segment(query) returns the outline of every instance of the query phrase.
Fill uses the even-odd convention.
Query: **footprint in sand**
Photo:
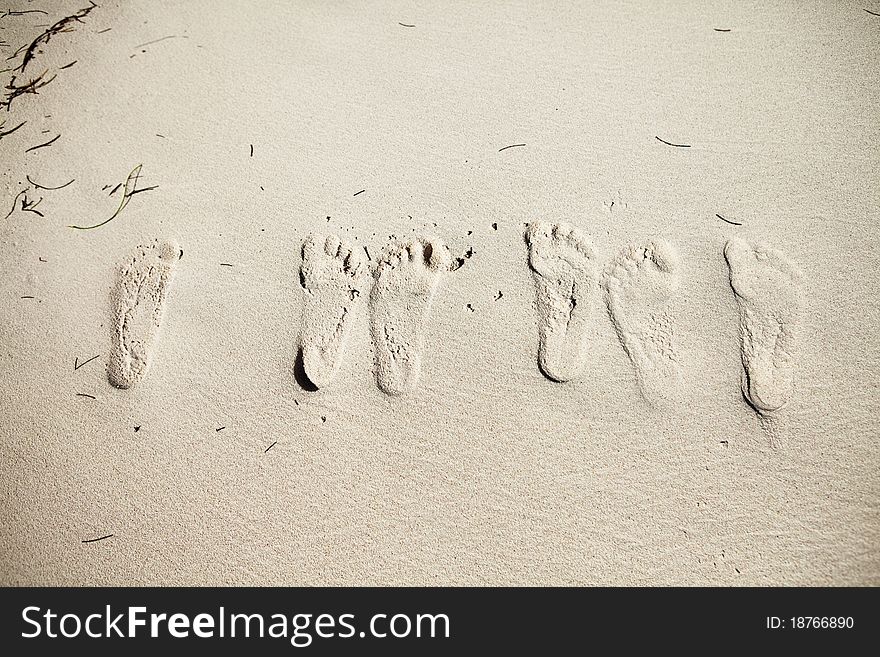
[[[740,314],[741,352],[743,366],[742,391],[746,401],[761,414],[771,413],[783,407],[790,399],[796,363],[796,344],[802,312],[801,275],[794,265],[780,252],[762,245],[751,246],[741,239],[732,239],[725,244],[724,255],[730,270],[730,282],[738,303]]]
[[[672,247],[663,240],[654,240],[645,244],[626,248],[607,266],[602,280],[607,308],[620,341],[634,367],[640,390],[647,401],[655,406],[673,396],[681,375],[673,343],[673,320],[671,306],[672,296],[679,284],[678,259]]]
[[[529,262],[536,284],[539,340],[538,345],[539,367],[545,375],[554,381],[565,382],[574,378],[582,371],[587,339],[586,323],[593,291],[597,281],[595,258],[590,244],[581,231],[564,223],[554,225],[547,222],[535,222],[528,225],[526,237],[529,247]]]
[[[128,389],[141,380],[146,372],[159,328],[169,286],[172,280],[175,266],[182,254],[177,244],[171,241],[157,240],[150,244],[138,246],[133,256],[119,268],[116,283],[111,293],[112,330],[110,355],[107,370],[110,383],[119,388]]]
[[[450,269],[451,258],[447,247],[438,238],[414,238],[407,241],[394,242],[383,251],[375,270],[375,282],[370,295],[370,327],[375,350],[377,384],[381,390],[390,395],[400,395],[416,387],[420,370],[424,328],[433,296],[442,274]]]
[[[302,327],[300,335],[300,354],[303,373],[316,388],[326,387],[335,377],[340,367],[347,337],[349,321],[366,282],[368,272],[362,248],[355,248],[335,235],[310,234],[303,243],[302,253],[301,282],[305,294]]]

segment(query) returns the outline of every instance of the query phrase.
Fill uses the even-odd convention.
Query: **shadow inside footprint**
[[[316,392],[320,389],[316,385],[311,382],[306,373],[303,356],[302,348],[298,346],[293,371],[295,382],[305,391],[310,392]]]

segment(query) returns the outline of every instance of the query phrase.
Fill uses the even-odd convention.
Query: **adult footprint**
[[[156,240],[152,243],[138,246],[132,257],[124,262],[117,272],[117,279],[111,294],[111,308],[112,322],[111,349],[107,369],[109,382],[118,388],[129,389],[143,378],[149,365],[164,309],[168,289],[173,277],[175,265],[183,253],[173,241]]]
[[[642,245],[627,247],[607,266],[602,280],[607,308],[619,339],[635,370],[638,384],[646,400],[654,406],[671,398],[681,377],[673,342],[673,319],[670,300],[679,283],[678,260],[673,248],[664,240],[654,240]]]
[[[305,295],[300,343],[300,349],[304,374],[316,388],[326,387],[335,377],[340,367],[348,332],[349,320],[366,281],[367,269],[362,249],[353,247],[335,235],[310,234],[303,243],[302,253],[301,282]]]
[[[527,227],[526,237],[529,247],[529,262],[536,284],[539,340],[538,345],[538,357],[540,370],[553,381],[565,382],[575,377],[582,371],[587,339],[586,322],[589,312],[589,301],[597,280],[594,254],[588,240],[579,230],[564,223],[554,225],[547,222],[534,222]]]
[[[761,414],[771,413],[783,407],[790,399],[796,363],[796,344],[802,313],[801,274],[791,262],[780,252],[762,245],[751,246],[741,239],[732,239],[725,244],[724,255],[730,269],[730,282],[738,303],[740,315],[741,352],[743,366],[742,389],[745,399]]]
[[[377,385],[387,394],[399,395],[416,387],[420,371],[424,337],[424,326],[435,290],[443,272],[448,271],[451,263],[449,251],[438,238],[414,238],[407,241],[394,242],[385,249],[375,269],[375,282],[370,295],[370,323],[375,352]]]

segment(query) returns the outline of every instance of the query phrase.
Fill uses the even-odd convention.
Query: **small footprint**
[[[143,378],[148,367],[160,325],[169,286],[173,278],[175,266],[183,253],[173,241],[155,240],[152,244],[138,246],[133,256],[119,268],[115,285],[111,293],[112,332],[111,339],[111,348],[107,369],[109,382],[120,389],[129,389]]]
[[[547,222],[535,222],[528,225],[526,237],[529,247],[529,262],[536,285],[539,339],[538,356],[540,369],[551,380],[563,382],[573,379],[582,372],[587,340],[586,321],[589,314],[590,298],[597,281],[597,273],[593,251],[585,235],[579,230],[564,223],[554,225]]]
[[[303,322],[300,337],[300,355],[304,374],[315,388],[323,388],[330,384],[338,372],[341,364],[348,332],[349,321],[367,281],[367,267],[362,249],[353,247],[333,234],[327,235],[309,234],[303,244],[300,276],[304,294]]]
[[[677,255],[669,244],[662,240],[654,240],[643,245],[627,247],[607,266],[602,280],[607,308],[619,339],[635,370],[638,384],[645,399],[654,406],[671,399],[681,378],[673,341],[674,323],[671,308],[671,298],[679,284],[679,267]]]
[[[416,387],[420,371],[424,337],[424,326],[436,288],[443,273],[449,271],[452,261],[448,248],[437,238],[419,238],[394,242],[388,246],[380,257],[374,273],[375,282],[370,295],[370,324],[375,350],[377,384],[381,390],[390,395],[400,395]]]
[[[761,414],[767,414],[779,410],[790,400],[796,366],[796,344],[802,315],[801,272],[780,252],[762,245],[751,246],[741,239],[732,239],[724,246],[724,255],[730,270],[730,282],[740,310],[741,353],[743,366],[742,391],[747,402]]]

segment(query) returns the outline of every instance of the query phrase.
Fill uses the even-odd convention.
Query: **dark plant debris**
[[[189,38],[185,35],[169,35],[135,46],[135,50],[142,49],[147,46],[155,44],[169,39],[178,38]]]
[[[24,125],[25,125],[26,121],[23,121],[13,128],[4,131],[2,128],[6,123],[0,124],[0,138],[2,138],[12,134]]]
[[[48,146],[52,144],[59,139],[61,135],[60,134],[52,139],[39,145],[33,146],[25,150],[25,152],[31,152]]]
[[[0,18],[4,18],[10,16],[19,16],[28,14],[33,13],[40,13],[48,16],[48,12],[41,10],[7,10],[4,14],[0,15]]]
[[[155,189],[159,186],[152,186],[138,189],[137,185],[143,165],[139,164],[132,169],[125,181],[123,195],[119,205],[114,213],[107,219],[101,223],[90,226],[69,225],[68,227],[79,230],[88,230],[100,227],[108,223],[118,216],[127,205],[135,194]]]
[[[54,80],[56,75],[49,78],[44,78],[49,71],[47,70],[22,85],[16,84],[17,76],[13,76],[8,83],[6,87],[7,91],[4,98],[0,103],[0,107],[4,108],[8,111],[10,111],[13,100],[28,93],[37,94],[39,89],[45,86]]]
[[[83,19],[97,6],[93,1],[88,6],[73,14],[59,20],[34,39],[29,45],[21,46],[9,59],[13,59],[23,53],[20,63],[14,70],[23,75],[27,67],[42,52],[41,47],[48,43],[56,35],[73,31],[76,23],[83,23]],[[46,78],[49,69],[24,84],[17,84],[17,75],[13,75],[6,87],[6,92],[0,102],[0,106],[9,111],[14,99],[27,93],[32,93],[36,94],[38,89],[46,85],[55,79],[56,75]],[[21,12],[7,12],[7,15],[17,15],[42,10],[26,10]],[[68,68],[73,64],[69,64],[61,68]]]
[[[73,23],[82,23],[82,19],[86,17],[97,6],[94,2],[90,2],[90,6],[84,8],[74,14],[61,19],[51,26],[34,40],[26,50],[18,70],[23,72],[29,63],[35,58],[40,46],[48,43],[53,36],[59,34],[73,31],[74,27]]]
[[[468,259],[474,256],[474,251],[472,247],[469,247],[467,251],[461,256],[455,257],[452,264],[449,268],[449,271],[455,271],[462,267]]]
[[[26,176],[27,181],[37,189],[47,190],[51,191],[63,189],[73,183],[76,179],[72,179],[68,182],[62,185],[55,187],[45,186],[37,183],[31,179],[28,174]]]
[[[113,534],[109,534],[104,536],[92,539],[84,540],[83,539],[82,543],[91,543],[104,540],[110,538],[114,536]]]
[[[92,361],[96,359],[100,356],[100,355],[101,354],[94,356],[81,363],[78,362],[78,358],[75,358],[74,371],[75,371]]]
[[[727,223],[732,225],[739,226],[743,225],[742,223],[731,221],[716,213],[716,217]]]
[[[27,189],[18,192],[14,198],[13,202],[12,207],[9,212],[5,215],[4,219],[9,218],[15,211],[18,205],[18,201],[21,196],[27,194]]]
[[[43,197],[34,202],[30,201],[26,195],[25,195],[21,203],[21,211],[31,212],[41,217],[44,217],[43,213],[35,209],[43,199]]]
[[[692,147],[688,144],[679,144],[670,142],[660,138],[659,136],[655,136],[655,139],[665,144],[673,147],[684,148],[689,148]]]

